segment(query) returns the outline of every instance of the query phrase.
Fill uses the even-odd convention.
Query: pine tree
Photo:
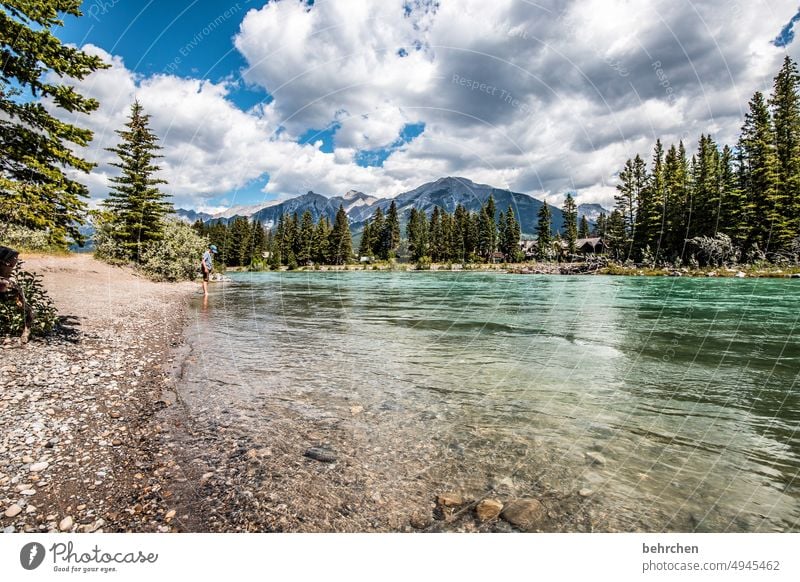
[[[570,255],[575,254],[577,250],[576,246],[577,236],[577,207],[571,193],[567,193],[562,209],[564,220],[564,227],[565,231],[564,238],[567,244],[567,250]]]
[[[315,263],[322,264],[328,264],[331,262],[330,253],[330,247],[329,243],[331,227],[328,219],[324,216],[320,216],[314,231],[313,244],[313,259]]]
[[[733,244],[741,249],[748,237],[752,213],[752,208],[748,201],[740,182],[740,173],[737,169],[738,162],[730,146],[725,145],[720,156],[720,165],[718,173],[720,184],[720,205],[718,213],[719,220],[716,231],[724,233],[731,237]]]
[[[521,230],[514,214],[513,208],[510,205],[503,217],[503,222],[499,234],[499,249],[505,256],[507,261],[516,262],[519,258],[519,241],[521,237]]]
[[[752,227],[748,246],[757,245],[763,251],[771,250],[773,230],[783,227],[781,211],[782,207],[779,186],[779,167],[771,118],[764,97],[760,92],[756,92],[750,102],[741,135],[739,148],[742,152],[748,190],[747,195],[753,207]]]
[[[419,211],[412,207],[407,226],[407,236],[409,244],[409,251],[411,256],[411,260],[418,261],[428,254],[428,230],[427,217],[424,211]]]
[[[69,237],[82,245],[83,239],[77,227],[84,222],[88,189],[73,178],[71,170],[88,173],[95,165],[74,154],[74,146],[86,146],[93,139],[91,131],[60,121],[39,100],[49,96],[52,106],[64,112],[88,114],[97,109],[99,102],[82,96],[69,84],[59,82],[66,77],[80,81],[96,70],[109,67],[101,59],[64,44],[51,31],[63,25],[62,15],[80,16],[81,0],[4,0],[0,5],[0,49],[2,56],[2,75],[0,79],[0,236],[7,225],[18,225],[48,231],[50,244],[65,246]]]
[[[779,223],[773,226],[773,238],[779,248],[787,248],[792,240],[800,234],[800,76],[797,65],[790,57],[786,56],[782,67],[774,81],[773,93],[770,103],[774,124],[775,148],[778,164],[778,187]]]
[[[649,247],[653,253],[653,259],[657,262],[663,258],[664,252],[668,196],[666,191],[664,150],[660,139],[657,139],[653,153],[651,169],[645,195],[640,200],[639,235],[639,247],[643,249]]]
[[[468,254],[466,251],[468,245],[469,229],[469,214],[461,204],[457,204],[454,213],[454,236],[453,251],[455,260],[462,261],[466,261]]]
[[[348,218],[341,203],[335,218],[333,229],[330,234],[329,239],[330,259],[333,264],[339,265],[346,264],[352,260],[352,236],[350,231]]]
[[[593,235],[604,239],[607,235],[607,217],[605,213],[600,213],[598,217],[596,222],[595,227],[592,233]]]
[[[372,246],[373,252],[378,259],[383,260],[389,259],[382,241],[386,240],[386,221],[382,210],[379,205],[376,209],[372,219],[371,234]]]
[[[254,217],[251,226],[252,241],[251,248],[251,262],[259,262],[260,265],[262,260],[262,255],[267,249],[266,233],[261,222]]]
[[[162,156],[157,153],[160,149],[157,136],[149,129],[149,115],[144,114],[139,101],[134,101],[129,119],[125,125],[127,129],[115,131],[122,138],[119,145],[107,150],[118,155],[119,161],[111,164],[121,170],[121,175],[109,179],[114,184],[104,204],[112,218],[115,236],[121,245],[127,258],[138,262],[145,243],[161,239],[164,218],[173,211],[172,204],[166,201],[167,196],[157,186],[166,182],[153,176],[161,169],[153,161]]]
[[[590,235],[590,230],[589,223],[587,218],[584,214],[580,220],[578,232],[578,238],[588,238]]]
[[[496,229],[495,220],[489,216],[489,210],[488,205],[481,208],[478,225],[477,253],[484,261],[488,261],[495,249],[494,245],[496,236]],[[433,230],[433,223],[431,226]]]
[[[616,186],[618,193],[615,197],[615,207],[622,216],[625,228],[625,239],[624,244],[628,246],[626,256],[633,256],[635,249],[634,243],[637,239],[636,231],[637,225],[637,217],[639,213],[639,203],[646,194],[644,191],[647,185],[647,176],[646,165],[642,158],[637,154],[633,160],[628,159],[623,170],[619,173],[620,183]]]
[[[612,259],[619,261],[626,261],[629,257],[630,247],[627,228],[622,212],[616,208],[608,218],[605,240],[607,245],[608,253]]]
[[[493,195],[490,194],[486,204],[486,212],[491,224],[488,232],[490,239],[489,246],[491,250],[489,252],[491,253],[495,251],[497,247],[498,233],[496,223],[497,214],[496,205]]]
[[[720,199],[718,169],[719,171],[719,151],[713,139],[709,136],[701,135],[692,174],[692,191],[693,215],[687,238],[702,236],[710,237],[715,235],[718,219],[717,214],[719,209]]]
[[[299,235],[298,252],[296,255],[297,260],[300,265],[306,265],[313,261],[314,227],[313,217],[310,210],[306,209],[303,213],[299,230]]]
[[[383,236],[383,245],[385,256],[388,259],[396,257],[400,242],[400,224],[396,202],[392,199],[386,219],[386,224]]]
[[[537,254],[540,259],[547,260],[551,258],[552,249],[551,220],[551,213],[549,207],[546,202],[543,202],[538,212],[537,235]]]
[[[249,264],[251,259],[251,252],[252,244],[251,231],[249,223],[247,219],[243,217],[236,217],[228,228],[228,233],[229,237],[227,246],[226,261],[227,266],[245,266]]]
[[[362,236],[360,241],[358,253],[359,257],[372,257],[372,235],[370,221],[368,217],[365,221],[362,232]]]

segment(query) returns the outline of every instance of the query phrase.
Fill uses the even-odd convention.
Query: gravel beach
[[[181,343],[186,301],[200,286],[191,283],[169,284],[151,282],[128,269],[110,266],[85,255],[22,257],[25,269],[41,274],[46,288],[64,319],[64,332],[20,346],[16,340],[5,340],[0,356],[0,530],[5,532],[167,531],[171,529],[170,494],[159,485],[164,471],[176,463],[152,447],[158,425],[152,421],[153,414],[167,405],[162,398],[174,347]]]

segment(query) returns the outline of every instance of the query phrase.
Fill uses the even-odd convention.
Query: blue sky
[[[163,174],[176,205],[213,210],[232,205],[254,204],[313,191],[338,196],[353,188],[380,197],[391,196],[446,175],[456,175],[559,202],[566,191],[576,191],[579,202],[611,203],[617,172],[626,159],[638,153],[647,158],[657,137],[666,143],[684,139],[692,150],[700,133],[711,132],[719,143],[734,143],[748,100],[755,90],[767,91],[785,53],[797,58],[793,29],[799,11],[794,1],[757,0],[732,6],[722,0],[695,3],[654,0],[631,3],[624,0],[544,0],[534,3],[517,0],[413,0],[223,1],[92,0],[83,3],[83,18],[68,17],[58,35],[113,64],[77,83],[79,91],[100,99],[101,109],[89,118],[70,118],[94,130],[96,139],[84,154],[99,165],[86,180],[95,199],[103,198],[114,170],[105,148],[113,145],[133,98],[141,100],[164,147]]]

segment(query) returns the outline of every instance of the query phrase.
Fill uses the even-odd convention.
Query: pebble
[[[60,521],[58,525],[59,531],[66,532],[71,530],[74,524],[72,516],[67,516]]]
[[[465,503],[464,497],[460,493],[454,492],[447,492],[437,496],[437,503],[442,506],[447,507],[454,507],[462,505]]]
[[[536,499],[522,499],[508,502],[503,509],[501,515],[505,520],[521,529],[525,531],[531,531],[540,527],[545,517],[545,510],[541,502]]]
[[[476,507],[476,514],[479,520],[483,522],[489,521],[497,518],[501,513],[503,509],[503,504],[500,500],[488,498],[480,501]]]
[[[588,488],[584,488],[579,490],[579,495],[584,498],[592,496],[594,493],[594,491]]]
[[[598,452],[590,451],[585,453],[585,457],[588,462],[593,465],[601,465],[601,466],[606,464],[606,460],[604,456]]]
[[[5,517],[10,518],[14,518],[22,512],[22,507],[16,504],[12,504],[4,513]]]
[[[32,489],[25,489],[21,491],[20,492],[21,495],[28,496],[32,496],[36,494],[36,490],[31,488]]]
[[[173,509],[168,512],[167,513],[165,516],[165,520],[171,520],[175,517],[176,513],[176,510]]]
[[[29,467],[29,472],[40,472],[45,470],[49,466],[49,462],[41,462],[33,464]]]

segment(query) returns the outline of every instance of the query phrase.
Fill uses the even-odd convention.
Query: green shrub
[[[33,311],[34,321],[31,331],[31,335],[43,335],[51,331],[56,325],[58,321],[57,311],[41,282],[41,276],[37,274],[21,269],[22,261],[14,268],[13,279],[24,291],[27,303]],[[24,314],[13,297],[7,297],[0,296],[0,336],[20,336],[24,327]]]
[[[432,262],[431,258],[427,255],[419,258],[415,266],[415,270],[430,270]]]
[[[95,248],[94,252],[94,256],[99,259],[109,263],[119,265],[128,263],[127,256],[124,248],[120,242],[120,238],[116,232],[116,228],[109,213],[100,211],[94,211],[91,216],[95,229],[92,239]]]
[[[142,253],[140,268],[149,277],[157,281],[171,281],[192,280],[199,272],[200,261],[208,243],[201,237],[187,224],[173,220],[169,220],[164,223],[163,238],[157,241],[148,242]]]
[[[14,248],[18,250],[22,249],[35,252],[63,252],[65,247],[53,244],[51,240],[50,233],[44,230],[36,230],[16,225],[8,225],[0,231],[0,245]]]

